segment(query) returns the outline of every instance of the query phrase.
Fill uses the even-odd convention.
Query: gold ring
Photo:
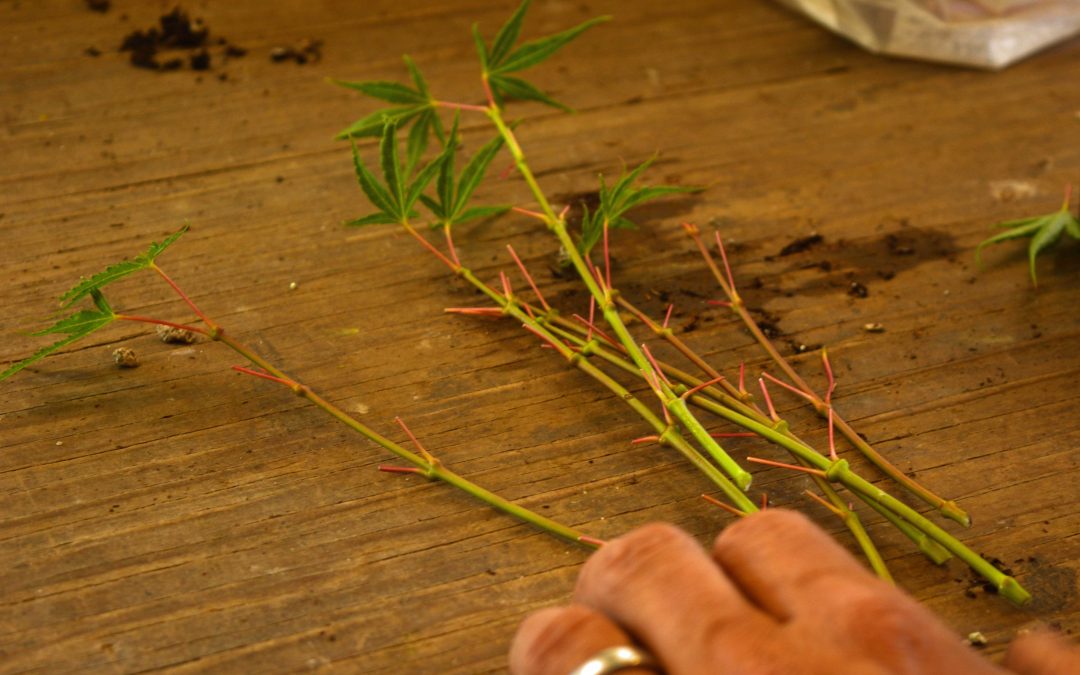
[[[648,669],[658,673],[662,672],[659,665],[653,656],[647,652],[637,647],[628,645],[624,645],[606,648],[598,652],[585,662],[573,670],[569,675],[606,675],[623,669],[635,667]]]

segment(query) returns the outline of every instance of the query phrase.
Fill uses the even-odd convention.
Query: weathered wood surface
[[[544,186],[560,202],[595,188],[595,174],[660,153],[653,180],[708,185],[705,193],[642,209],[643,229],[616,242],[618,284],[657,314],[670,298],[687,339],[729,372],[741,361],[763,364],[748,336],[705,300],[714,289],[677,223],[691,219],[732,239],[735,270],[751,305],[772,314],[786,344],[828,344],[839,374],[838,406],[899,465],[970,510],[976,523],[958,537],[1009,566],[1037,597],[1030,610],[1018,610],[977,588],[961,565],[934,568],[874,518],[869,521],[897,578],[961,634],[983,631],[996,657],[1016,630],[1040,620],[1079,630],[1080,511],[1077,507],[1080,256],[1072,245],[1044,257],[1038,291],[1028,281],[1022,245],[989,251],[989,269],[977,271],[972,251],[993,222],[1056,209],[1063,185],[1080,174],[1080,42],[1066,43],[997,75],[874,57],[765,1],[537,2],[526,31],[537,36],[607,11],[617,16],[534,76],[577,115],[521,105],[523,144]],[[647,432],[637,418],[510,323],[443,315],[443,307],[476,304],[477,298],[393,228],[347,231],[340,223],[367,211],[335,131],[373,108],[356,94],[326,85],[323,78],[402,79],[401,52],[410,52],[442,97],[472,102],[480,99],[468,30],[474,20],[490,35],[512,8],[512,2],[200,2],[188,9],[249,54],[205,73],[137,71],[115,49],[127,31],[150,26],[166,5],[118,0],[102,15],[73,0],[0,2],[0,278],[4,279],[0,361],[10,364],[43,344],[19,332],[36,326],[73,279],[136,252],[188,220],[193,228],[160,262],[227,329],[374,427],[400,438],[391,419],[399,414],[449,466],[508,497],[604,538],[656,519],[672,520],[707,541],[729,518],[698,498],[707,482],[669,451],[628,441]],[[116,326],[0,385],[0,672],[220,671],[500,672],[513,628],[527,611],[565,600],[586,550],[561,543],[440,485],[375,471],[389,456],[277,386],[227,370],[238,359],[214,344],[172,347],[135,324]],[[511,217],[459,233],[461,253],[485,279],[511,267],[501,245],[511,239],[564,311],[583,311],[582,293],[549,273],[552,241],[527,218]],[[110,297],[128,312],[188,320],[165,286],[146,275],[119,287]],[[775,470],[754,471],[775,505],[802,507],[833,531],[838,524],[800,496],[806,481]],[[302,66],[269,61],[268,50],[306,38],[323,41],[323,60]],[[484,200],[529,203],[520,182],[496,179],[480,191]],[[782,408],[820,442],[822,425],[790,398],[779,396]],[[825,243],[804,253],[776,258],[783,245],[816,231]],[[118,371],[109,357],[117,345],[135,349],[142,367]],[[465,118],[465,141],[474,147],[489,134],[479,119]],[[816,351],[797,358],[805,375],[820,382]],[[778,454],[756,442],[731,442],[735,454]],[[866,299],[847,294],[852,280],[867,285]]]

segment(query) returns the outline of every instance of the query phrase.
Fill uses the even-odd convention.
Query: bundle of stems
[[[730,456],[717,439],[751,433],[787,451],[797,464],[753,458],[749,461],[785,467],[809,475],[825,497],[812,495],[843,521],[880,577],[892,579],[852,503],[838,492],[842,488],[897,527],[937,564],[956,556],[989,581],[998,592],[1018,606],[1031,596],[1015,581],[916,510],[859,475],[836,450],[836,431],[892,480],[951,520],[969,526],[970,518],[956,503],[939,497],[892,466],[835,411],[832,401],[836,383],[827,353],[822,350],[822,364],[827,380],[826,394],[820,396],[777,351],[754,320],[738,292],[722,242],[717,234],[718,265],[695,225],[683,224],[727,299],[714,301],[732,310],[786,379],[762,372],[758,380],[760,399],[746,388],[746,367],[741,363],[734,383],[685,344],[669,326],[671,307],[662,321],[655,321],[617,290],[613,281],[610,250],[612,231],[634,226],[625,213],[643,202],[695,188],[637,185],[649,162],[625,172],[609,187],[601,177],[598,207],[582,216],[580,232],[572,235],[566,207],[557,211],[540,186],[505,111],[506,99],[523,99],[566,108],[514,73],[538,64],[604,18],[591,20],[555,35],[517,44],[529,0],[525,0],[488,45],[474,27],[474,38],[481,64],[482,104],[454,103],[434,98],[415,63],[405,57],[414,87],[383,81],[337,83],[397,106],[371,113],[339,134],[353,141],[353,162],[359,184],[376,210],[351,225],[396,224],[459,277],[486,296],[493,306],[448,309],[455,313],[510,317],[579,371],[593,379],[636,412],[653,432],[633,442],[653,442],[681,453],[723,496],[727,503],[702,495],[741,516],[760,509],[747,494],[752,475]],[[411,465],[379,467],[391,473],[414,473],[445,482],[494,507],[564,539],[595,548],[603,542],[504,499],[455,473],[424,448],[398,417],[397,421],[418,452],[409,450],[352,417],[236,339],[202,311],[157,264],[156,259],[186,231],[185,227],[140,255],[82,280],[60,298],[63,309],[88,299],[93,305],[59,320],[37,334],[63,337],[0,373],[1,380],[117,320],[157,324],[188,331],[227,346],[247,361],[238,371],[284,386],[347,426]],[[452,237],[454,225],[510,211],[533,218],[547,229],[590,294],[588,313],[568,319],[550,305],[512,245],[507,251],[536,297],[531,303],[515,293],[509,276],[500,271],[498,284],[487,284],[462,263]],[[106,299],[102,288],[143,270],[153,272],[173,290],[198,319],[190,324],[115,312]],[[469,205],[491,161],[505,147],[534,202],[529,208]],[[805,399],[828,424],[829,450],[822,453],[795,435],[772,403],[770,383]],[[480,114],[497,133],[456,172],[459,114]],[[699,377],[655,358],[648,346],[631,333],[621,311],[634,316],[656,336],[668,342],[704,374]],[[353,138],[377,137],[381,179],[366,167]],[[418,202],[433,213],[432,228],[442,232],[446,247],[442,250],[416,228]],[[742,432],[711,433],[692,408],[702,410],[742,428]],[[658,413],[616,377],[627,373],[655,397]],[[410,125],[404,158],[399,155],[398,131]],[[426,163],[422,162],[432,136],[442,149]],[[439,113],[453,109],[455,118],[448,132]],[[601,262],[593,263],[599,245]]]
[[[822,501],[851,531],[875,572],[889,580],[889,572],[851,504],[836,491],[841,486],[901,530],[935,563],[956,555],[1016,605],[1025,603],[1030,596],[1019,584],[919,512],[856,473],[836,449],[836,431],[893,481],[949,518],[967,527],[971,519],[955,502],[941,498],[890,464],[835,411],[832,402],[835,382],[827,353],[822,350],[822,364],[829,382],[825,396],[818,395],[773,346],[752,317],[738,292],[719,234],[717,244],[724,270],[720,269],[694,225],[684,224],[725,296],[721,302],[739,318],[788,381],[763,372],[758,379],[765,411],[746,387],[743,364],[736,385],[691,350],[670,329],[667,318],[659,324],[627,300],[613,285],[610,251],[612,231],[633,226],[624,213],[642,202],[693,188],[636,185],[648,162],[622,175],[610,188],[601,177],[598,207],[585,210],[579,234],[571,234],[566,207],[557,210],[536,179],[516,133],[517,124],[505,116],[506,98],[523,99],[566,108],[527,82],[511,74],[539,63],[605,17],[589,21],[555,35],[516,45],[529,1],[525,0],[488,45],[474,26],[474,37],[481,64],[482,104],[456,103],[434,97],[415,63],[405,57],[414,87],[386,81],[336,82],[374,98],[401,105],[373,112],[338,134],[353,141],[353,160],[358,182],[376,211],[350,225],[397,224],[455,274],[492,300],[494,307],[450,308],[456,313],[510,316],[581,372],[593,378],[641,416],[655,433],[642,439],[674,448],[704,474],[741,516],[759,509],[746,494],[752,475],[737,463],[690,408],[696,405],[788,451],[798,463],[780,465],[809,474],[825,495]],[[498,288],[483,282],[461,261],[453,237],[453,226],[475,218],[495,216],[508,211],[530,217],[544,225],[590,295],[588,319],[575,314],[572,322],[551,307],[511,245],[507,249],[540,304],[527,303],[515,294],[508,276],[501,272]],[[530,207],[470,207],[469,201],[492,159],[505,146],[517,171],[534,202]],[[805,399],[829,425],[829,452],[821,453],[795,435],[775,410],[768,387],[771,382]],[[619,310],[628,312],[672,345],[704,373],[703,380],[661,362],[630,331]],[[497,136],[475,153],[458,175],[454,169],[461,112],[483,116]],[[642,379],[659,403],[658,414],[596,362]],[[417,230],[415,205],[420,202],[432,212],[431,228],[442,232],[444,251]],[[377,136],[381,179],[365,165],[354,139]],[[431,135],[443,145],[440,153],[420,167]],[[398,130],[410,124],[405,158],[399,156]],[[438,110],[455,110],[450,132],[446,132]],[[599,245],[601,262],[593,263],[594,249]],[[433,180],[437,186],[433,195],[424,192]],[[605,329],[598,325],[596,315],[603,317]]]

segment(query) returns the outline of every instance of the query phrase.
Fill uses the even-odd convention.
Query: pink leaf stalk
[[[739,517],[746,517],[748,514],[729,505],[707,494],[702,494],[701,497],[706,501],[730,513]]]
[[[662,370],[646,344],[642,343],[641,346],[642,351],[650,363],[657,377],[663,380],[664,383],[671,387],[672,383],[668,379]]]
[[[420,452],[423,457],[433,466],[439,464],[438,460],[432,455],[427,450],[419,441],[400,417],[394,417],[395,421],[407,435],[413,444]]]
[[[726,251],[719,233],[719,230],[715,234],[716,240],[728,280],[730,291],[733,298],[736,294],[735,285],[732,269],[727,258]]]
[[[823,368],[827,377],[828,386],[824,401],[828,404],[831,404],[831,398],[836,386],[836,382],[831,364],[829,360],[827,350],[823,347],[821,354],[822,358]]]
[[[782,468],[809,474],[825,478],[825,472],[814,468],[760,458],[747,456],[746,460],[750,462],[778,468]]]
[[[796,387],[782,381],[776,378],[768,373],[763,371],[762,376],[811,402],[811,403],[815,403],[815,398],[810,394]]]
[[[507,244],[507,249],[517,265],[519,269],[546,311],[550,311],[551,307],[547,302],[531,275],[511,245]]]
[[[779,422],[779,417],[777,414],[770,395],[766,386],[764,378],[758,378],[759,385],[761,389],[765,401],[767,405],[768,412],[771,419],[775,422]]]

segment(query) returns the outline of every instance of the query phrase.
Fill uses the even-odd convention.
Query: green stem
[[[611,289],[603,290],[593,277],[568,232],[564,220],[556,215],[527,163],[523,152],[513,132],[503,119],[498,106],[491,106],[487,114],[498,130],[514,160],[516,166],[526,182],[546,219],[548,228],[554,233],[563,249],[567,254],[581,279],[597,302],[606,320],[636,366],[646,374],[648,380],[660,382],[659,391],[663,403],[695,439],[698,445],[710,455],[742,490],[748,489],[752,481],[752,475],[740,467],[707,432],[685,405],[672,402],[678,399],[659,379],[652,366],[623,323],[614,304]]]
[[[732,309],[768,356],[784,373],[795,387],[804,393],[819,416],[828,417],[831,404],[820,397],[777,350],[752,317],[734,286],[723,275],[696,230],[687,227],[688,232],[697,245],[707,265],[729,300]],[[953,501],[944,499],[905,474],[867,443],[833,408],[833,422],[836,429],[870,461],[880,470],[899,485],[935,508],[943,515],[967,527],[971,524],[970,516]]]
[[[841,459],[833,461],[810,449],[768,425],[763,424],[722,406],[716,406],[717,414],[766,438],[787,449],[812,467],[825,471],[828,479],[843,485],[866,501],[874,501],[924,533],[993,584],[1001,595],[1018,605],[1024,605],[1031,596],[1011,577],[1003,573],[955,538],[902,502],[852,472],[846,460]]]
[[[836,509],[845,525],[852,533],[871,567],[879,577],[891,582],[892,578],[880,554],[858,516],[823,478],[812,476],[815,483]],[[549,326],[558,335],[579,345],[585,353],[593,353],[609,363],[640,378],[642,374],[629,362],[612,353],[595,340],[587,341],[580,336],[577,326],[568,323],[554,315],[550,320],[565,327]],[[741,412],[748,417],[766,425],[773,423],[759,411],[710,387],[705,387],[689,399],[696,405],[712,412],[722,404],[707,394],[725,399],[724,406],[739,406]],[[942,553],[947,560],[949,553],[941,548],[926,550],[926,536],[908,523],[900,519],[872,501],[870,506],[879,512],[916,543],[931,559],[940,564]],[[679,379],[691,388],[702,386],[702,381],[678,369],[661,362],[660,367],[668,374]],[[782,423],[777,426],[794,439],[798,440]],[[803,442],[808,451],[815,451]]]
[[[591,363],[585,351],[578,352],[571,349],[549,331],[549,327],[521,309],[519,302],[515,298],[505,296],[478,279],[468,268],[458,267],[456,273],[499,305],[504,313],[513,317],[547,340],[570,364],[604,386],[641,416],[656,431],[660,445],[669,445],[674,448],[703,473],[741,510],[748,513],[756,511],[757,507],[746,495],[712,464],[708,461],[675,430],[658,417],[637,397],[611,377]]]
[[[464,478],[444,466],[433,457],[429,460],[408,450],[355,419],[339,408],[317,394],[307,386],[293,379],[258,354],[248,346],[234,339],[217,324],[209,319],[174,282],[155,266],[155,269],[210,328],[209,333],[196,329],[229,348],[317,407],[368,439],[418,468],[429,479],[442,481],[460,489],[496,509],[516,517],[552,534],[595,549],[598,541],[578,531],[511,502]],[[151,320],[155,323],[173,324]]]

